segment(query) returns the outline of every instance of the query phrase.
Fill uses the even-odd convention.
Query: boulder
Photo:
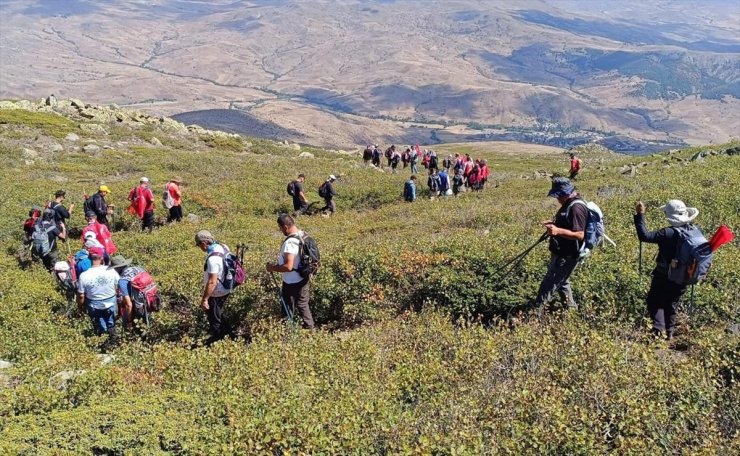
[[[85,107],[85,105],[81,100],[73,98],[69,98],[69,102],[71,106],[78,109],[79,110],[83,110]]]
[[[64,151],[64,147],[61,144],[55,143],[52,144],[48,146],[48,148],[49,151],[55,153]]]
[[[44,100],[45,105],[48,106],[53,107],[57,105],[57,101],[56,97],[52,94]]]
[[[18,109],[17,104],[12,101],[7,100],[3,100],[1,101],[0,102],[0,109]]]
[[[107,135],[108,131],[101,125],[96,123],[84,123],[79,125],[79,128],[84,132],[92,134],[101,135]]]
[[[49,387],[59,390],[65,390],[69,381],[77,377],[85,374],[87,372],[84,370],[75,370],[73,371],[63,371],[56,374],[49,378],[48,383]]]
[[[201,219],[200,217],[194,214],[190,213],[189,213],[186,218],[188,222],[195,224],[196,223],[200,223]]]
[[[100,152],[100,147],[94,144],[88,144],[83,147],[83,151],[90,154],[96,154]]]
[[[740,323],[733,323],[727,327],[727,333],[737,336],[740,335]]]
[[[7,369],[13,367],[13,363],[3,360],[0,359],[0,369]]]
[[[302,158],[308,158],[312,159],[315,158],[313,154],[308,152],[303,152],[297,157]]]
[[[153,145],[156,146],[161,146],[163,145],[161,141],[157,138],[155,137],[151,137],[148,142]]]
[[[22,158],[29,160],[33,160],[37,158],[38,158],[38,152],[32,149],[24,148],[22,152]]]
[[[291,147],[293,150],[300,151],[301,149],[301,148],[300,144],[295,144],[295,143],[291,145]]]
[[[97,354],[96,356],[98,359],[101,365],[106,365],[112,362],[115,358],[113,355],[109,354]]]
[[[72,142],[74,142],[79,141],[80,137],[77,134],[73,133],[69,133],[69,134],[65,136],[65,140]]]

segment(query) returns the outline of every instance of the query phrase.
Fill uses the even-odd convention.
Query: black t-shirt
[[[70,218],[70,214],[63,204],[62,204],[55,201],[50,204],[50,208],[54,210],[55,214],[54,216],[55,222],[58,226],[61,223],[65,223]]]
[[[585,231],[588,218],[588,210],[585,204],[573,204],[574,200],[581,199],[579,195],[567,200],[554,217],[554,223],[556,227],[563,228],[573,231]],[[572,240],[557,236],[550,236],[549,249],[552,252],[562,256],[577,256],[579,253],[580,241]]]
[[[300,193],[303,192],[303,184],[299,181],[295,180],[297,181],[294,181],[294,185],[293,202],[296,204],[302,204],[302,201],[300,197]]]

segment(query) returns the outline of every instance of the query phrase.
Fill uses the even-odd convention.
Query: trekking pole
[[[523,260],[535,247],[548,238],[548,234],[544,233],[534,244],[518,255],[508,261],[494,272],[493,275],[497,275],[508,267],[510,266],[513,268]]]
[[[643,245],[642,241],[639,241],[639,256],[638,254],[639,260],[638,272],[639,276],[639,285],[642,286],[643,267],[642,266],[643,249]]]
[[[271,272],[269,275],[273,282],[275,288],[277,292],[281,303],[286,314],[286,317],[292,324],[293,320],[293,315],[290,309],[285,301],[283,297],[276,279],[274,275]]]

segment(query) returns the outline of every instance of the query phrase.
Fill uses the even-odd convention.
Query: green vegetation
[[[151,131],[165,146],[143,148],[132,131],[129,147],[113,142],[97,156],[70,151],[26,164],[19,151],[53,135],[42,115],[26,113],[28,134],[21,146],[14,129],[0,125],[0,152],[5,166],[0,178],[6,216],[0,219],[0,358],[14,364],[0,371],[0,454],[602,454],[732,454],[740,451],[739,336],[726,334],[727,322],[737,322],[740,308],[740,252],[736,243],[718,251],[709,278],[697,288],[695,304],[682,306],[679,339],[670,345],[649,339],[642,315],[648,276],[640,286],[637,270],[637,247],[631,215],[635,200],[647,202],[649,227],[664,226],[657,206],[673,196],[701,210],[699,222],[709,235],[722,223],[740,232],[739,157],[712,156],[696,162],[683,161],[701,149],[638,158],[646,163],[634,179],[622,175],[618,168],[636,159],[584,147],[579,152],[586,165],[577,187],[606,211],[608,233],[619,247],[602,247],[574,274],[574,289],[583,309],[576,315],[558,315],[509,330],[499,318],[534,295],[545,268],[546,247],[537,248],[511,277],[495,277],[496,265],[527,247],[543,232],[537,222],[552,216],[557,203],[546,198],[548,179],[522,179],[537,170],[564,174],[568,165],[565,154],[456,147],[441,148],[488,158],[497,187],[455,199],[402,203],[400,194],[407,172],[396,175],[363,168],[358,158],[309,149],[316,159],[298,158],[300,152],[268,141],[210,142]],[[101,340],[93,335],[88,319],[54,289],[54,282],[38,264],[22,270],[16,256],[27,209],[62,187],[80,207],[82,191],[90,192],[101,181],[112,188],[119,229],[113,236],[122,252],[147,268],[160,284],[165,306],[142,337],[130,335],[104,366],[97,357]],[[284,185],[299,172],[307,173],[309,199],[319,200],[316,190],[329,173],[340,174],[337,216],[301,218],[298,224],[316,238],[322,250],[322,270],[313,283],[312,309],[323,330],[313,333],[293,330],[280,321],[279,304],[262,264],[274,258],[281,239],[274,215],[291,207]],[[243,337],[208,348],[190,348],[205,337],[207,325],[198,305],[203,256],[191,239],[203,227],[228,244],[247,243],[248,280],[231,299],[227,311]],[[126,195],[142,174],[151,178],[157,191],[174,174],[185,180],[185,212],[202,217],[202,222],[163,226],[150,235],[139,233],[136,221],[124,213]],[[656,250],[645,245],[646,271]],[[116,141],[127,139],[121,126],[113,131]],[[77,208],[72,225],[84,224]],[[111,138],[99,136],[101,146]]]
[[[76,124],[70,120],[57,114],[40,112],[32,112],[20,109],[12,109],[10,110],[0,110],[0,125],[10,125],[19,128],[31,128],[36,129],[45,134],[57,138],[62,138],[76,129]],[[9,132],[12,136],[14,134]]]

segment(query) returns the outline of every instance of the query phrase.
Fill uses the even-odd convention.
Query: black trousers
[[[224,307],[228,299],[229,295],[227,295],[220,297],[211,297],[208,299],[209,307],[207,314],[211,336],[206,341],[206,345],[209,345],[224,338],[232,333],[232,329],[224,316]]]
[[[173,221],[177,221],[177,222],[181,221],[182,217],[182,206],[180,205],[176,205],[178,206],[174,206],[169,209],[169,214],[167,219],[167,223],[169,223]]]
[[[672,332],[676,325],[676,311],[681,297],[685,292],[687,287],[684,285],[679,285],[670,281],[666,275],[658,272],[653,272],[653,276],[647,298],[647,305],[648,311],[653,322],[653,328],[660,331],[666,330]]]
[[[146,212],[143,214],[142,223],[142,231],[148,230],[151,232],[152,229],[154,225],[154,212],[152,211],[150,212]]]
[[[293,284],[282,283],[281,293],[286,305],[292,310],[290,311],[294,313],[297,308],[302,320],[303,327],[309,329],[313,329],[315,325],[309,306],[310,293],[309,286],[309,281],[306,279],[301,282]]]

